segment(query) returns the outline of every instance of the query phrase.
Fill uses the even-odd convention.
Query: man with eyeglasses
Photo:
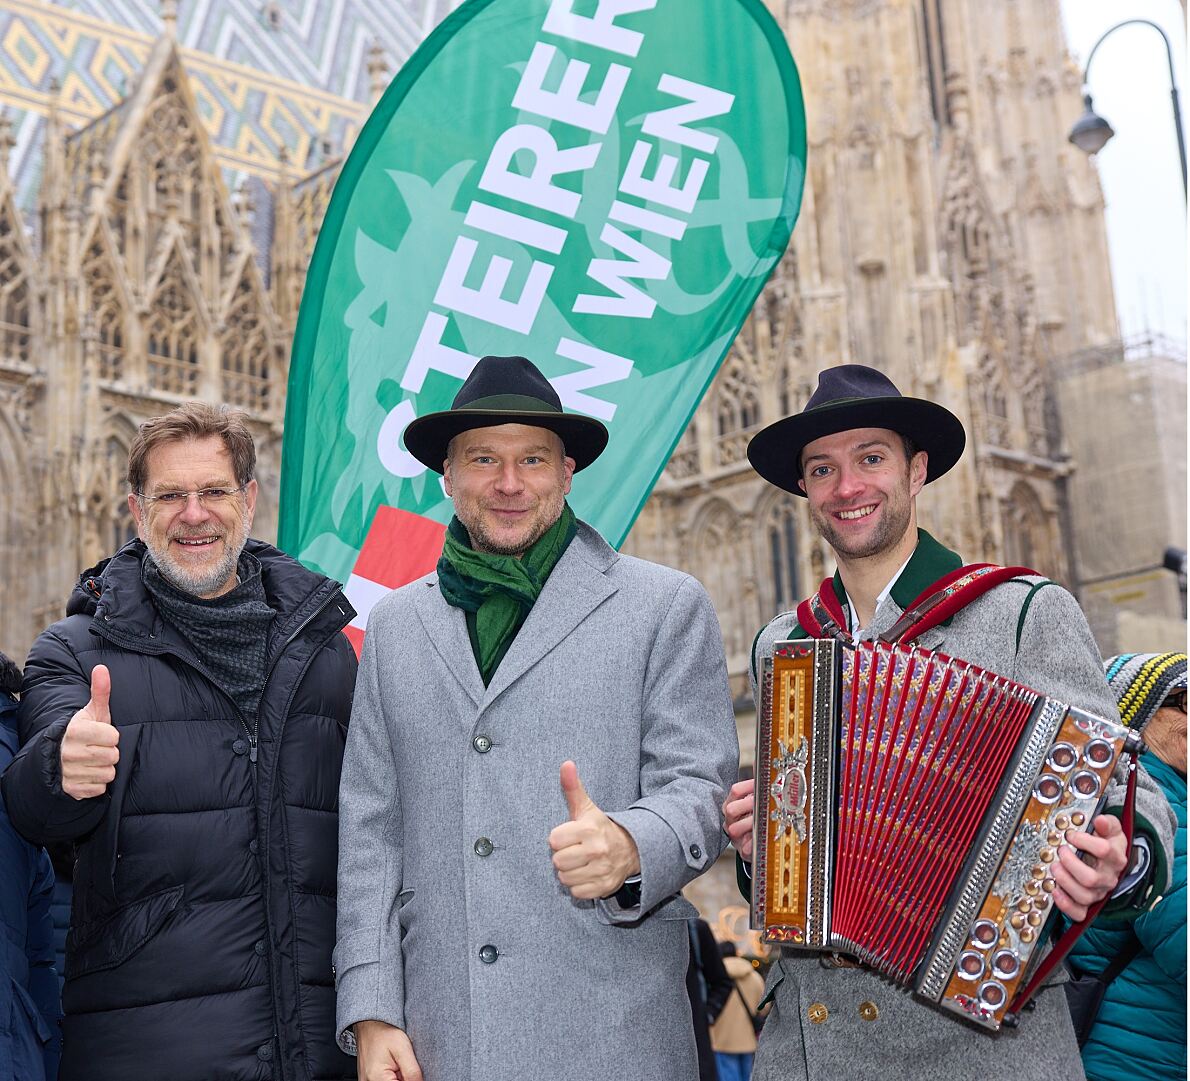
[[[81,577],[67,605],[67,616],[38,637],[26,667],[19,719],[21,749],[2,781],[11,821],[33,842],[75,842],[74,896],[66,958],[64,1041],[60,1081],[209,1081],[214,1078],[354,1079],[356,1065],[335,1046],[331,955],[335,926],[338,784],[357,663],[342,629],[355,614],[337,585],[249,535],[258,496],[253,439],[240,412],[191,402],[142,425],[129,453],[129,503],[139,537]]]

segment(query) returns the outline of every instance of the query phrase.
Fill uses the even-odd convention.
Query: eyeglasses
[[[1181,689],[1170,694],[1163,703],[1163,707],[1171,707],[1178,710],[1184,714],[1187,712],[1187,689]]]
[[[192,496],[196,498],[201,506],[208,509],[220,507],[226,504],[246,489],[247,485],[234,488],[211,487],[193,491],[167,491],[151,496],[138,493],[137,498],[143,503],[151,507],[156,506],[166,509],[179,510],[189,505],[189,501]]]

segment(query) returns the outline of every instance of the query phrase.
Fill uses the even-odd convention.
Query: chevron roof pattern
[[[175,33],[210,137],[233,187],[245,176],[275,177],[281,148],[286,147],[295,173],[317,168],[327,152],[335,154],[350,144],[369,110],[368,52],[378,44],[391,74],[412,52],[423,37],[462,0],[180,0]],[[159,0],[6,0],[0,7],[0,103],[12,124],[16,142],[9,160],[21,207],[29,214],[35,204],[46,115],[56,95],[64,123],[76,128],[96,121],[130,94],[163,27]]]

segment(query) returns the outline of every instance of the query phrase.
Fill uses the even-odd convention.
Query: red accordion
[[[752,918],[765,941],[810,950],[843,952],[949,1010],[997,1030],[1035,956],[1056,887],[1049,871],[1068,830],[1088,829],[1120,755],[1137,751],[1139,738],[1122,725],[1087,714],[973,665],[918,648],[867,641],[852,649],[832,640],[778,642],[772,658],[763,661],[757,752]]]

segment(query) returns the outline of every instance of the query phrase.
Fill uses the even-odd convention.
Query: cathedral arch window
[[[716,465],[733,465],[745,459],[747,444],[761,418],[759,392],[754,378],[742,357],[734,353],[715,384],[713,413],[717,436],[715,450]]]
[[[248,278],[244,277],[237,288],[226,317],[227,330],[221,342],[221,362],[224,400],[254,412],[266,412],[270,403],[270,346],[261,315],[259,300],[252,289]]]
[[[88,308],[94,320],[97,346],[99,379],[110,382],[123,378],[125,368],[125,351],[124,314],[113,279],[111,265],[102,249],[97,244],[91,250],[83,267],[83,277],[88,296]]]
[[[1005,448],[1011,446],[1011,438],[1008,407],[1008,400],[999,366],[991,355],[985,355],[979,366],[977,377],[973,382],[973,409],[977,429],[983,442],[990,445]]]
[[[106,448],[109,474],[113,478],[111,491],[108,496],[107,525],[110,543],[106,549],[112,553],[137,536],[137,528],[127,501],[127,488],[125,477],[129,448],[119,439],[113,436],[108,439]]]
[[[28,276],[25,271],[13,225],[6,215],[0,215],[0,359],[27,364],[30,360],[30,293]]]
[[[1045,573],[1055,567],[1051,542],[1050,519],[1034,490],[1023,480],[1014,486],[1003,508],[1003,525],[1005,560],[1007,565],[1020,565]]]
[[[199,361],[197,319],[175,256],[156,294],[146,323],[149,381],[152,388],[166,393],[187,396],[196,395],[199,383]]]
[[[765,598],[769,615],[793,609],[801,598],[798,568],[798,547],[797,498],[791,495],[785,495],[773,502],[760,519],[759,537],[763,548],[761,566],[771,577]]]

